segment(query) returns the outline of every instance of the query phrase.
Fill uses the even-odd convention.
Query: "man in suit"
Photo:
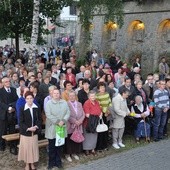
[[[58,86],[57,85],[57,79],[54,77],[52,77],[52,73],[51,70],[47,70],[46,76],[49,76],[50,78],[50,82],[48,82],[52,85]]]
[[[5,150],[5,144],[1,137],[6,134],[7,134],[7,131],[10,134],[15,133],[16,118],[15,113],[15,108],[16,102],[18,98],[15,88],[10,87],[10,79],[6,77],[5,77],[2,79],[3,87],[4,88],[0,89],[0,109],[1,113],[0,120],[0,135],[1,133],[0,140],[0,148],[1,150]],[[16,142],[11,142],[10,145],[10,152],[14,154],[17,154]]]
[[[123,64],[121,60],[121,57],[120,56],[116,56],[116,61],[114,73],[116,73],[118,70],[119,69],[123,66]]]
[[[76,74],[76,81],[77,83],[80,78],[84,78],[85,67],[82,65],[80,68],[80,72]]]
[[[131,106],[134,102],[134,96],[135,90],[134,86],[131,85],[131,79],[129,78],[125,78],[125,80],[124,85],[123,85],[119,88],[119,92],[123,91],[122,90],[123,88],[124,90],[124,88],[129,90],[130,93],[127,99],[127,104],[129,109],[131,109]]]
[[[95,79],[91,78],[91,74],[90,70],[86,70],[84,73],[84,78],[89,80],[90,82],[90,90],[91,90],[95,87],[97,86],[97,81]]]

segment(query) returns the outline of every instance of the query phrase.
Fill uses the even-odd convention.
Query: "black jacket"
[[[10,87],[10,91],[12,91],[8,93],[5,89],[5,88],[0,89],[0,120],[5,120],[7,115],[8,109],[11,105],[12,108],[15,108],[16,102],[18,98],[16,91],[16,89],[12,87]]]
[[[88,101],[88,94],[83,90],[85,89],[82,89],[78,91],[78,100],[83,106],[86,101],[87,99]]]
[[[26,136],[32,136],[32,132],[26,130],[31,127],[32,127],[32,119],[31,114],[29,109],[24,110],[24,107],[21,108],[20,117],[20,134]],[[38,129],[33,133],[36,134],[37,134],[41,132],[41,114],[39,109],[37,108],[33,108],[33,126],[37,125],[38,127]]]
[[[99,120],[99,116],[94,115],[90,115],[88,121],[86,128],[87,133],[96,133],[96,128],[98,124]]]

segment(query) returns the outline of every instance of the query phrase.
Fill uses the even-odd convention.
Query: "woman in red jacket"
[[[89,155],[90,152],[89,151],[91,151],[91,153],[95,155],[95,150],[97,142],[97,139],[98,135],[96,131],[92,132],[88,130],[87,132],[87,127],[90,119],[91,117],[95,117],[98,121],[101,115],[102,111],[100,107],[99,103],[96,99],[96,93],[94,91],[90,91],[88,96],[89,98],[84,104],[83,106],[85,114],[85,118],[86,116],[84,123],[84,134],[85,140],[83,142],[83,150],[85,150],[85,154],[88,155]],[[94,129],[97,127],[93,127]]]

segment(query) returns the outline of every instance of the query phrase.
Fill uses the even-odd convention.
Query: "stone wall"
[[[141,58],[143,74],[146,75],[147,73],[155,71],[157,68],[160,55],[166,55],[170,53],[170,5],[169,0],[164,0],[161,2],[148,3],[143,5],[139,5],[135,2],[131,2],[125,3],[124,10],[124,25],[119,29],[112,31],[114,35],[106,36],[106,32],[103,30],[104,22],[103,17],[98,16],[94,18],[94,23],[93,38],[92,43],[93,47],[105,52],[111,49],[115,51],[119,55],[123,57],[121,58],[127,59],[131,57],[136,54],[140,54]],[[135,30],[135,23],[144,23],[144,29]]]

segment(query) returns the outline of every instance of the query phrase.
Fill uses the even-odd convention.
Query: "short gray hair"
[[[95,94],[97,93],[93,90],[90,90],[88,94],[88,98],[91,94]]]

